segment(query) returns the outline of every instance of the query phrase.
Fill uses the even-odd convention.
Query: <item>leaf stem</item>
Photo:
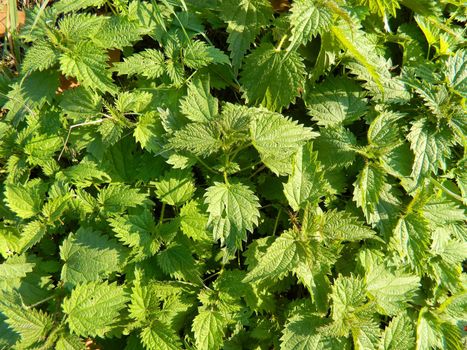
[[[278,227],[279,219],[282,213],[282,207],[279,207],[278,213],[276,217],[273,230],[273,234],[271,235],[275,236],[276,232]]]
[[[160,211],[159,225],[161,225],[163,223],[165,211],[166,203],[162,203],[161,212]]]
[[[208,165],[201,159],[199,157],[195,156],[196,160],[201,164],[210,172],[214,174],[217,174],[217,172]]]
[[[248,179],[250,179],[257,175],[260,172],[266,168],[266,167],[264,164],[258,168],[253,174],[248,177]]]
[[[286,33],[285,35],[283,35],[278,45],[275,49],[275,52],[280,52],[283,45],[288,36]]]
[[[433,178],[431,176],[430,178],[430,182],[437,187],[446,194],[451,197],[464,204],[467,204],[467,200],[456,194],[450,190],[448,189],[439,182]]]

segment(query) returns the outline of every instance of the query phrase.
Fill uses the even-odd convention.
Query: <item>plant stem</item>
[[[276,233],[279,221],[279,219],[282,213],[282,207],[280,207],[278,211],[278,213],[275,220],[273,231],[273,237]]]
[[[201,159],[199,157],[195,156],[196,160],[201,164],[210,172],[214,174],[218,174],[217,172],[208,165]]]
[[[160,213],[159,224],[161,225],[163,223],[165,210],[166,204],[167,203],[162,203],[161,211]]]
[[[275,49],[276,53],[277,52],[281,51],[282,46],[287,38],[289,36],[286,34],[284,35],[283,35],[278,45]]]
[[[439,182],[433,178],[431,176],[430,178],[430,182],[446,194],[451,197],[464,204],[467,204],[467,200],[448,189]]]
[[[264,164],[258,168],[253,174],[248,177],[248,179],[250,179],[257,175],[260,172],[266,168],[266,167]]]

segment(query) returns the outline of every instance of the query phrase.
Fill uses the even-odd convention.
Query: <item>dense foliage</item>
[[[467,288],[463,264],[467,256],[466,206],[467,202],[466,114],[467,80],[465,38],[467,7],[463,0],[176,0],[61,0],[28,9],[24,26],[10,37],[16,48],[9,53],[6,40],[0,84],[0,218],[0,349],[248,349],[296,349],[461,350],[466,346]]]

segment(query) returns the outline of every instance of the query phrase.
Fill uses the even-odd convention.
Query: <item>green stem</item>
[[[282,46],[287,38],[289,36],[286,34],[284,35],[283,35],[278,45],[275,49],[275,52],[280,52],[282,47]]]
[[[214,174],[218,174],[217,172],[208,165],[201,159],[199,157],[195,156],[196,160],[201,164],[210,172]]]
[[[262,163],[262,161],[259,161],[253,164],[243,168],[238,171],[237,173],[244,172],[242,171],[254,169],[255,167]]]
[[[278,213],[275,220],[273,231],[273,237],[276,233],[279,221],[279,219],[282,213],[282,207],[280,207],[278,211]]]
[[[248,179],[250,179],[257,175],[260,172],[266,168],[266,167],[264,164],[256,170],[253,174],[248,177]]]
[[[448,189],[439,182],[433,178],[431,176],[430,178],[430,182],[444,192],[444,193],[462,203],[467,204],[467,200],[463,198],[455,193]]]
[[[43,303],[55,298],[56,296],[57,295],[52,295],[33,304],[25,306],[26,309],[30,309],[35,307]]]
[[[160,226],[163,223],[165,211],[166,203],[162,203],[161,211],[159,221]]]

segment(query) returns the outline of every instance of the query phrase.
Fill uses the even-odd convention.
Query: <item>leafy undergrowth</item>
[[[460,0],[298,0],[292,1],[242,0],[155,0],[151,2],[114,0],[62,0],[28,10],[24,27],[12,36],[16,54],[0,77],[2,113],[0,127],[0,349],[284,349],[363,349],[396,350],[460,349],[466,347],[467,295],[463,263],[467,256],[466,206],[467,180],[465,148],[467,80],[465,43],[466,3]]]

